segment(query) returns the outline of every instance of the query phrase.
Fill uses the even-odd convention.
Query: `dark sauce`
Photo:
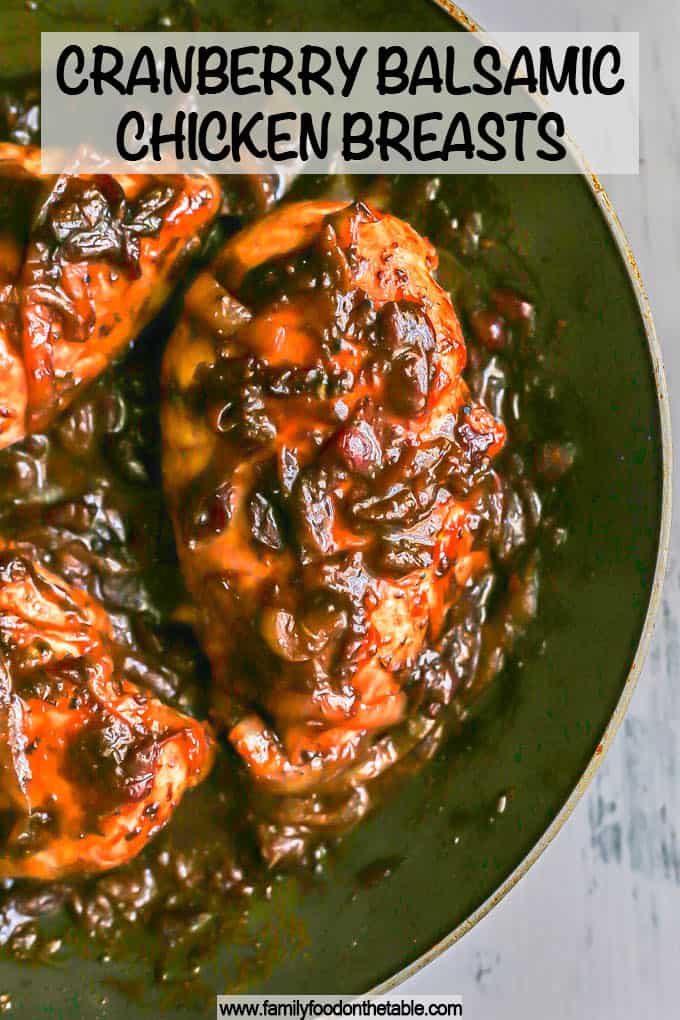
[[[405,858],[398,856],[388,856],[390,857],[381,858],[367,865],[358,872],[357,878],[360,888],[371,888],[391,877],[403,862]]]
[[[422,177],[299,179],[288,193],[295,198],[322,195],[363,197],[405,219],[435,244],[440,254],[439,280],[452,294],[468,344],[467,380],[472,394],[505,422],[510,436],[496,467],[502,484],[487,531],[493,570],[465,593],[451,613],[443,649],[419,662],[414,682],[427,692],[426,712],[439,721],[372,798],[386,798],[454,734],[518,646],[536,612],[540,570],[566,537],[554,505],[556,488],[576,455],[568,437],[552,431],[559,394],[542,373],[542,349],[555,324],[543,319],[538,289],[525,270],[508,225],[494,207],[493,193],[471,208],[463,184]],[[181,302],[178,297],[124,358],[87,389],[45,435],[36,435],[0,454],[0,531],[24,545],[65,579],[97,596],[112,616],[116,638],[127,649],[129,676],[161,697],[200,717],[205,714],[209,670],[190,628],[191,615],[160,486],[159,385],[160,359]],[[129,865],[96,878],[56,883],[5,882],[0,893],[0,944],[17,959],[56,960],[72,945],[103,962],[142,951],[156,980],[182,988],[199,979],[201,960],[224,938],[238,940],[252,903],[269,896],[275,877],[263,867],[253,839],[253,821],[230,750],[224,747],[210,780],[184,800],[171,824]],[[234,230],[281,199],[290,180],[226,181],[223,216],[207,242],[204,259]],[[37,93],[32,86],[1,97],[0,136],[22,144],[38,140]],[[253,528],[266,546],[281,540],[268,506],[253,506]],[[368,865],[356,878],[362,889],[393,875],[401,862],[397,858]],[[298,858],[314,871],[333,858],[312,842]],[[195,508],[198,527],[219,525],[220,505]],[[441,658],[456,677],[455,694],[441,688]],[[319,380],[273,380],[273,385],[314,386]]]

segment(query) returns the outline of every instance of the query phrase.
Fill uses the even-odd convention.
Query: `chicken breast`
[[[235,235],[187,293],[185,312],[165,354],[163,387],[164,480],[183,572],[197,607],[197,629],[214,671],[214,710],[258,789],[297,797],[354,788],[395,761],[396,750],[380,736],[399,732],[412,745],[427,729],[413,724],[417,695],[413,677],[424,650],[437,645],[448,611],[467,584],[488,567],[488,554],[478,536],[477,495],[505,438],[504,428],[485,408],[471,401],[464,379],[465,343],[451,300],[435,280],[436,252],[407,223],[360,203],[314,202],[286,205]]]
[[[0,876],[48,879],[109,869],[131,860],[168,821],[186,790],[203,780],[212,765],[215,747],[208,727],[157,701],[125,678],[120,650],[113,644],[109,616],[96,601],[43,568],[19,547],[4,543],[0,550],[0,852]]]
[[[4,143],[0,145],[0,175],[4,194],[0,200],[0,449],[21,440],[26,434],[45,429],[82,386],[99,374],[134,339],[167,298],[181,263],[200,246],[201,235],[219,211],[222,193],[217,182],[207,176],[114,176],[103,175],[42,177],[39,149]]]

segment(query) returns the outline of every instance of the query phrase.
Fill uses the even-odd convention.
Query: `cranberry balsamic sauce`
[[[404,773],[419,768],[464,722],[466,716],[501,671],[536,613],[542,563],[565,537],[553,510],[555,489],[575,458],[568,437],[548,433],[542,419],[546,403],[558,398],[541,371],[542,349],[550,325],[541,319],[540,297],[524,275],[507,226],[487,226],[485,208],[470,208],[462,184],[411,176],[403,179],[352,179],[346,198],[361,198],[404,219],[438,248],[440,284],[452,294],[468,346],[464,377],[472,398],[504,424],[508,438],[474,512],[476,546],[486,548],[489,561],[450,608],[440,640],[417,655],[407,693],[422,725],[420,738],[396,749]],[[126,650],[126,674],[162,699],[202,718],[208,711],[209,668],[190,627],[196,617],[180,571],[160,480],[160,363],[179,305],[176,301],[148,331],[144,340],[84,391],[50,428],[0,453],[0,531],[70,583],[98,598],[111,616],[116,641]],[[142,936],[158,980],[197,980],[201,959],[227,931],[233,933],[254,898],[267,895],[271,878],[254,847],[253,828],[264,825],[277,849],[271,856],[319,868],[319,836],[298,804],[283,797],[276,813],[259,820],[257,799],[240,808],[246,794],[231,747],[224,743],[214,773],[167,829],[127,866],[99,877],[54,883],[5,882],[0,893],[0,941],[15,958],[56,959],[85,934],[103,961],[129,952]],[[374,467],[387,448],[376,438],[381,425],[365,413],[343,435],[333,456],[351,472],[355,491],[351,508],[358,527],[379,536],[370,549],[371,563],[394,576],[412,567],[422,550],[395,535],[412,513],[414,520],[447,471],[468,492],[478,463],[466,462],[462,432],[458,450],[419,450],[418,486],[410,485],[407,471],[395,499],[379,492]],[[396,415],[422,411],[432,379],[432,331],[417,307],[407,302],[384,307],[376,326],[376,358],[387,357],[392,365],[385,401]],[[247,506],[253,543],[274,554],[287,546],[294,525],[299,545],[314,561],[327,536],[305,507],[319,478],[295,486],[298,514],[283,518],[264,477]],[[305,603],[304,627],[293,632],[272,615],[267,635],[291,660],[320,629],[330,640],[349,626],[348,606],[310,596]],[[245,187],[230,186],[224,216],[208,240],[206,258],[247,219],[268,210],[284,190],[280,183],[250,179]],[[235,377],[228,385],[298,395],[310,387],[343,390],[346,380],[277,367],[257,378]],[[328,817],[321,842],[351,827],[382,794],[379,782],[368,795],[360,784],[323,805]],[[182,522],[188,540],[222,528],[229,513],[229,494],[217,485],[212,500],[186,498]],[[239,399],[236,416],[222,405],[214,425],[256,446],[268,421],[254,399]],[[25,143],[34,129],[35,96],[7,96],[1,111],[4,136]],[[287,265],[275,263],[245,279],[239,298],[246,305],[261,305]],[[337,196],[349,182],[304,178],[292,185],[293,197]],[[214,380],[206,378],[198,398],[208,407]],[[295,846],[280,845],[291,825],[296,834]],[[457,429],[470,427],[462,410]],[[247,364],[224,370],[248,373]]]

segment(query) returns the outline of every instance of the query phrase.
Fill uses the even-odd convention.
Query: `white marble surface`
[[[536,865],[500,905],[455,946],[407,982],[404,991],[462,993],[469,1020],[622,1020],[634,1017],[668,1020],[680,1017],[680,526],[676,519],[664,597],[650,655],[624,723],[596,779],[570,819]],[[627,30],[640,32],[641,80],[641,175],[609,178],[604,182],[634,249],[648,290],[662,347],[675,421],[680,421],[680,318],[677,313],[680,270],[680,0],[530,0],[461,0],[469,13],[489,30]],[[678,473],[676,468],[675,505],[679,505]]]

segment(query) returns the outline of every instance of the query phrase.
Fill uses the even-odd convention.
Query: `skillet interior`
[[[291,879],[275,887],[271,901],[256,904],[248,926],[203,969],[203,989],[195,1003],[168,1001],[163,988],[141,988],[135,983],[142,972],[129,965],[102,969],[85,947],[65,965],[30,967],[2,960],[0,990],[12,994],[14,1015],[141,1017],[155,1014],[163,1001],[163,1016],[212,1015],[212,993],[237,983],[253,991],[360,992],[385,979],[423,953],[471,914],[519,864],[563,806],[598,744],[622,692],[642,628],[653,580],[661,517],[662,459],[658,405],[645,332],[628,272],[585,179],[577,176],[527,177],[505,176],[487,180],[470,176],[455,183],[469,207],[505,209],[546,313],[568,323],[546,350],[546,374],[556,376],[567,396],[558,413],[579,447],[579,458],[561,494],[561,514],[571,537],[545,579],[534,641],[522,665],[507,670],[486,707],[457,742],[393,801],[346,840],[324,881],[305,884]],[[197,0],[196,4],[170,5],[175,28],[191,27],[183,18],[200,8],[208,26],[230,29],[336,29],[450,31],[454,23],[426,0],[407,0],[393,9],[380,0],[330,0],[321,7],[311,2],[271,2],[245,7],[230,0]],[[73,15],[27,12],[23,0],[11,0],[0,14],[2,68],[9,75],[37,67],[40,29],[74,30],[138,26],[158,13],[158,3],[91,0],[73,6]],[[377,860],[399,857],[401,863],[388,880],[359,888],[356,875]],[[494,813],[502,793],[511,794],[504,814]]]

